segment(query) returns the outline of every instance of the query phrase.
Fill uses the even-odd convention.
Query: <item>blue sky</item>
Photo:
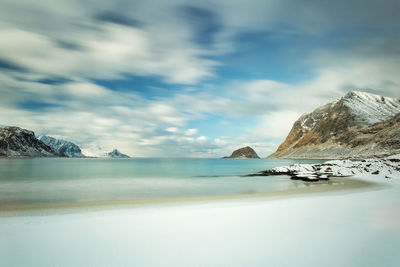
[[[230,154],[232,150],[250,144],[262,157],[272,153],[287,135],[294,121],[302,114],[343,95],[348,91],[354,89],[400,98],[400,36],[398,11],[400,7],[399,1],[313,1],[277,0],[255,1],[184,1],[180,0],[162,1],[91,1],[59,0],[55,1],[0,0],[0,125],[15,125],[75,142],[88,151],[97,146],[106,151],[116,148],[132,156],[151,157],[218,157]]]

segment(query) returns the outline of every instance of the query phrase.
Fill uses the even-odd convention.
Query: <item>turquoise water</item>
[[[80,159],[58,158],[38,158],[34,159],[0,159],[0,204],[11,204],[54,202],[54,203],[107,200],[147,199],[236,194],[252,193],[283,190],[305,186],[302,181],[292,181],[285,176],[265,177],[242,177],[242,175],[256,172],[278,166],[301,162],[307,163],[319,161],[306,160],[300,161],[268,159],[253,160],[247,159],[162,159],[148,158],[126,159]]]

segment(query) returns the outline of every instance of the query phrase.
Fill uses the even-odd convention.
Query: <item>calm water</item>
[[[251,193],[282,190],[305,186],[303,182],[290,180],[286,177],[241,177],[241,175],[256,172],[270,168],[294,163],[294,161],[265,159],[256,160],[242,159],[132,159],[80,159],[38,158],[36,159],[0,159],[0,201],[2,205],[13,204],[55,202],[53,203],[86,201],[166,198],[232,194]],[[309,160],[297,161],[295,162],[319,162]]]

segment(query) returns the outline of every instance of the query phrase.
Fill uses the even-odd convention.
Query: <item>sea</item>
[[[183,198],[191,197],[257,193],[292,189],[305,186],[304,182],[290,180],[287,176],[251,177],[245,177],[246,174],[254,173],[274,167],[297,163],[311,163],[322,162],[317,160],[255,159],[204,159],[182,158],[142,158],[120,159],[98,158],[46,158],[8,159],[2,158],[0,162],[0,205],[6,206],[11,205],[89,202],[102,201]]]

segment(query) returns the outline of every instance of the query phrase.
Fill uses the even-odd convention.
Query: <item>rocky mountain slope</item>
[[[311,113],[302,115],[294,124],[289,134],[286,139],[279,147],[277,151],[270,156],[270,158],[363,158],[375,156],[381,156],[400,152],[400,99],[391,98],[357,91],[351,91],[341,98],[318,108]]]
[[[68,157],[85,157],[84,153],[83,155],[80,148],[75,144],[69,141],[54,138],[50,136],[44,135],[42,135],[37,138],[41,141],[52,148],[56,153],[62,154]]]
[[[259,158],[259,156],[257,154],[251,147],[247,146],[236,150],[228,157],[223,157],[226,158]]]
[[[107,153],[107,156],[113,158],[130,158],[129,156],[120,152],[116,149],[115,149],[111,152]]]
[[[9,127],[0,128],[0,156],[5,157],[56,157],[61,155],[52,150],[52,149],[41,141],[36,138],[34,132],[29,130],[9,126]]]

